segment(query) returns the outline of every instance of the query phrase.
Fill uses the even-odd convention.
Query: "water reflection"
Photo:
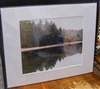
[[[52,69],[56,66],[58,62],[62,65],[63,65],[63,60],[70,60],[65,58],[72,57],[73,57],[73,55],[77,54],[81,54],[82,52],[82,43],[80,43],[78,44],[68,45],[56,47],[44,49],[33,51],[23,52],[22,55],[23,71],[24,75],[26,73],[30,73],[40,71],[48,70]],[[59,69],[61,66],[58,66]],[[69,65],[64,66],[66,67]]]

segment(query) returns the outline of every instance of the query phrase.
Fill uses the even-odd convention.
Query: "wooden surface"
[[[95,60],[99,62],[100,64],[100,54],[99,54],[95,56]]]
[[[90,74],[85,74],[73,77],[60,79],[58,80],[51,81],[37,84],[30,85],[13,88],[9,88],[12,89],[100,89],[100,77],[97,76],[93,73],[88,73]]]
[[[100,35],[98,36],[97,45],[100,45]]]

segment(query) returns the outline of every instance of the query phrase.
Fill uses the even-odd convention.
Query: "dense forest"
[[[21,48],[25,48],[36,47],[44,46],[57,44],[61,44],[71,42],[82,41],[83,31],[82,29],[77,30],[71,29],[67,29],[62,27],[58,28],[57,28],[56,24],[51,21],[52,22],[48,22],[47,20],[44,21],[40,20],[40,21],[36,23],[33,21],[21,21],[20,23],[20,27],[21,43]],[[44,49],[32,51],[22,52],[22,59],[23,73],[29,73],[33,72],[46,70],[51,69],[56,65],[57,61],[65,60],[64,59],[64,58],[78,53],[82,53],[82,43],[78,44],[68,45],[56,47]]]
[[[57,28],[56,24],[51,21],[52,22],[48,22],[46,19],[44,23],[41,19],[38,23],[36,23],[33,21],[21,21],[20,24],[20,28],[21,34],[20,32],[21,36],[21,48],[35,47],[49,45],[57,44],[65,42],[81,41],[82,41],[83,31],[82,29],[77,30],[73,29],[68,29],[60,27],[61,28]]]

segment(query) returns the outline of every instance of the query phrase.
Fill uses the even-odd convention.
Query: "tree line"
[[[20,28],[21,42],[21,46],[22,48],[35,47],[49,45],[57,44],[66,42],[81,41],[82,41],[83,33],[83,29],[76,30],[72,29],[68,29],[60,27],[61,28],[57,28],[56,24],[51,21],[52,22],[48,22],[47,20],[44,21],[40,20],[40,21],[36,23],[33,21],[21,21],[20,24]]]

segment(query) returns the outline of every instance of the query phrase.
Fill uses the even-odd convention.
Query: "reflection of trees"
[[[80,44],[76,44],[64,46],[64,51],[66,55],[66,56],[70,56],[75,54],[78,53],[82,53],[82,43],[78,43]]]
[[[76,45],[72,45],[64,46],[63,49],[65,50],[60,50],[60,48],[58,47],[50,48],[46,50],[40,50],[36,51],[24,52],[22,53],[23,57],[22,55],[23,59],[23,63],[22,61],[23,65],[23,73],[29,73],[33,72],[46,70],[51,69],[54,67],[55,67],[55,66],[58,60],[60,62],[62,60],[64,60],[64,58],[78,53],[82,53],[82,44],[74,44]],[[49,53],[49,57],[43,57],[39,56],[39,52],[44,52],[47,56]]]
[[[62,61],[60,60],[64,59],[65,55],[63,51],[59,51],[60,52],[56,53],[57,51],[56,49],[56,51],[52,51],[53,53],[51,54],[50,55],[50,56],[46,58],[42,58],[42,57],[38,55],[38,53],[34,51],[30,52],[26,52],[22,53],[23,57],[23,63],[22,61],[23,65],[23,73],[25,73],[36,72],[37,70],[42,71],[45,69],[47,69],[45,70],[51,69],[55,66],[57,61]],[[54,53],[55,52],[55,55]]]

